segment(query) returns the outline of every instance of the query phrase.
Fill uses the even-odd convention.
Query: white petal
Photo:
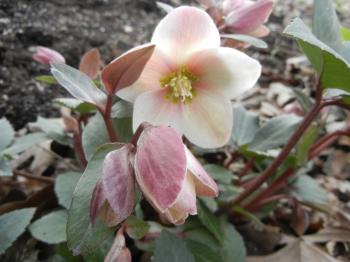
[[[220,147],[226,144],[230,138],[233,121],[233,112],[231,102],[220,94],[215,92],[203,89],[196,89],[197,92],[191,103],[184,106],[183,121],[183,133],[191,142],[203,148],[213,148]]]
[[[165,54],[172,58],[173,61],[177,61],[178,66],[182,65],[186,60],[190,53],[205,49],[219,47],[220,45],[220,38],[218,30],[213,21],[207,13],[195,7],[184,6],[175,9],[160,21],[154,32],[151,42],[163,50]]]
[[[144,68],[144,69],[139,78],[136,82],[130,86],[122,89],[117,92],[117,96],[118,96],[127,101],[131,102],[135,102],[137,96],[144,92],[154,90],[160,89],[160,79],[174,70],[174,68],[167,57],[164,55],[160,49],[156,47],[152,56]]]
[[[165,98],[166,90],[159,90],[146,92],[140,95],[136,100],[134,105],[133,120],[133,126],[134,132],[142,122],[148,122],[154,125],[163,125],[170,126],[177,130],[181,134],[183,133],[181,125],[183,108],[183,103],[173,103]]]
[[[212,89],[231,99],[236,97],[247,91],[255,85],[261,73],[261,66],[258,61],[235,49],[226,47],[205,50],[198,52],[191,57],[188,66],[191,72],[192,72],[199,77],[199,82],[195,85],[205,88]]]

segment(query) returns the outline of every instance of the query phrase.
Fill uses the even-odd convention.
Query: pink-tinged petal
[[[91,223],[94,225],[96,221],[97,217],[98,217],[103,221],[110,227],[115,226],[120,223],[120,218],[117,216],[115,214],[111,208],[106,198],[103,187],[102,181],[98,181],[94,189],[91,201],[90,208],[90,215]]]
[[[137,150],[134,163],[136,179],[142,192],[155,208],[162,212],[174,204],[182,189],[186,173],[186,157],[181,137],[174,129],[164,126],[160,126],[158,127],[149,127],[145,128],[137,143]]]
[[[195,185],[193,179],[191,175],[187,174],[181,191],[178,197],[173,205],[166,210],[164,214],[166,219],[170,222],[177,225],[184,223],[189,214],[193,215],[197,215],[196,198],[196,194]]]
[[[33,54],[32,58],[36,61],[44,65],[49,66],[51,62],[52,63],[65,63],[65,59],[61,54],[54,50],[46,47],[38,46],[35,54]]]
[[[258,27],[258,28],[253,31],[249,33],[252,37],[253,36],[261,38],[267,36],[270,32],[269,28],[265,27],[267,26],[262,25]]]
[[[245,5],[246,0],[224,0],[222,4],[222,6],[223,10],[226,15],[233,11],[234,10],[240,8]],[[250,0],[249,2],[251,2]]]
[[[79,68],[79,70],[86,74],[87,75],[93,80],[96,78],[99,72],[101,64],[101,59],[99,50],[95,48],[93,48],[84,54],[80,61]]]
[[[134,105],[133,120],[133,126],[134,132],[142,122],[148,122],[153,125],[163,125],[170,126],[175,129],[181,134],[183,130],[181,125],[182,121],[182,114],[184,105],[181,103],[174,103],[165,98],[166,93],[167,91],[163,89],[154,91],[146,92],[140,95],[136,100]]]
[[[157,90],[161,88],[160,85],[160,79],[174,70],[174,68],[166,56],[160,49],[156,47],[153,54],[147,63],[142,72],[138,80],[131,85],[118,91],[117,95],[123,99],[130,102],[135,102],[137,96],[144,92],[153,90]]]
[[[215,92],[203,89],[197,89],[196,95],[190,104],[188,104],[184,107],[183,120],[184,120],[183,125],[184,134],[191,142],[200,147],[205,148],[214,148],[224,146],[229,140],[231,133],[233,121],[233,112],[231,102],[226,98],[220,94]]]
[[[261,66],[258,61],[235,49],[224,47],[211,49],[193,54],[189,63],[190,70],[199,77],[200,81],[197,85],[206,88],[214,90],[231,99],[236,97],[247,91],[255,85],[261,73]]]
[[[132,260],[131,254],[128,248],[126,247],[125,238],[123,234],[124,229],[123,227],[118,230],[115,239],[106,257],[105,258],[104,262],[131,262]]]
[[[116,216],[119,218],[119,222],[121,222],[129,216],[133,210],[134,206],[135,191],[134,186],[134,179],[131,164],[129,160],[129,156],[132,145],[128,144],[117,150],[111,152],[106,155],[103,165],[103,173],[102,180],[104,192],[107,199]]]
[[[218,196],[218,187],[214,180],[210,177],[199,162],[192,154],[190,150],[186,147],[185,148],[186,152],[187,164],[188,171],[193,175],[193,179],[195,184],[196,194],[200,196],[214,197]]]
[[[110,94],[115,94],[119,90],[123,88],[131,85],[138,79],[142,72],[146,64],[151,57],[155,48],[154,44],[146,44],[132,49],[120,56],[104,67],[101,77],[106,88]]]
[[[184,6],[173,9],[165,18],[160,21],[153,34],[151,42],[157,45],[167,55],[174,61],[177,66],[181,66],[186,62],[187,58],[190,53],[205,49],[219,47],[220,45],[220,38],[218,30],[215,24],[208,14],[202,10],[194,7]]]
[[[103,189],[103,185],[101,181],[98,181],[94,189],[91,200],[90,207],[90,217],[92,224],[95,224],[96,219],[98,215],[98,213],[104,204],[106,200],[105,193],[104,195]]]
[[[227,17],[226,20],[227,25],[236,33],[241,33],[243,34],[252,32],[265,22],[266,22],[272,11],[273,4],[273,0],[258,0],[260,1],[248,3],[250,3],[244,7],[233,10]]]

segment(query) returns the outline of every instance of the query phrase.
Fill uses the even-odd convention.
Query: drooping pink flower
[[[204,148],[211,148],[223,146],[229,139],[233,123],[231,100],[253,87],[260,75],[261,69],[260,63],[239,51],[231,48],[220,47],[220,35],[213,21],[208,14],[198,8],[185,6],[174,9],[160,22],[156,28],[151,41],[156,46],[152,56],[146,65],[139,79],[133,84],[117,92],[117,95],[126,100],[134,103],[133,124],[134,131],[144,121],[157,125],[167,125],[176,129],[179,133],[183,134],[193,143]]]
[[[91,203],[90,215],[93,222],[98,215],[111,226],[120,223],[131,214],[134,204],[134,179],[138,185],[144,196],[157,211],[170,222],[174,224],[182,224],[188,216],[197,214],[196,201],[196,196],[216,197],[218,193],[218,188],[215,182],[205,171],[201,165],[182,142],[181,135],[172,128],[164,126],[146,126],[136,142],[136,149],[130,145],[126,145],[119,149],[111,152],[105,157],[101,181],[96,185]]]
[[[225,0],[222,5],[225,23],[227,29],[234,33],[239,34],[247,34],[252,35],[258,37],[264,37],[269,33],[269,29],[263,25],[268,19],[272,11],[273,5],[273,0],[259,0],[255,1],[245,0]]]
[[[39,45],[36,49],[36,53],[32,56],[33,59],[43,65],[48,66],[51,64],[49,63],[65,63],[65,58],[58,52],[52,49],[46,47],[40,46]]]

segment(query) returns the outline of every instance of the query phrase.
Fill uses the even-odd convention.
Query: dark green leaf
[[[185,241],[180,239],[166,230],[163,230],[160,236],[156,241],[155,245],[154,258],[153,262],[195,262],[194,257],[186,245]]]
[[[196,262],[223,262],[223,260],[218,256],[217,252],[213,250],[210,246],[204,245],[198,242],[190,240],[186,240],[186,244],[188,248],[194,256]]]
[[[246,256],[246,249],[243,240],[241,236],[235,229],[232,225],[222,219],[221,221],[224,241],[223,242],[223,246],[220,251],[220,254],[224,262],[232,262],[233,260],[236,262],[245,262]]]
[[[266,122],[257,132],[253,140],[250,144],[249,149],[255,151],[266,151],[271,149],[275,149],[285,144],[289,139],[298,126],[301,120],[301,118],[295,115],[291,114],[292,115],[282,115],[274,118]]]
[[[59,204],[67,209],[70,207],[71,202],[73,194],[73,192],[77,183],[81,176],[81,174],[76,172],[68,172],[57,176],[55,183],[55,192],[58,199]]]
[[[11,143],[14,137],[14,131],[11,125],[7,119],[5,118],[0,118],[0,128],[1,132],[0,139],[0,153]]]
[[[93,104],[87,102],[83,102],[77,99],[71,98],[58,98],[53,100],[54,103],[68,108],[72,110],[81,114],[86,114],[96,110],[96,106]]]
[[[139,239],[141,238],[149,231],[150,227],[148,223],[140,219],[135,216],[130,216],[125,222],[127,226],[126,231],[129,236],[134,239]]]
[[[93,191],[94,188],[101,175],[102,169],[102,164],[105,157],[110,151],[115,150],[121,147],[121,144],[106,144],[98,149],[89,162],[84,173],[79,180],[73,194],[72,202],[68,213],[67,234],[68,247],[73,251],[74,254],[87,253],[92,252],[94,248],[98,247],[101,242],[109,237],[112,232],[108,227],[98,220],[93,228],[90,222],[90,204]]]
[[[313,105],[314,104],[310,96],[305,95],[301,90],[294,88],[293,91],[295,95],[298,102],[302,108],[304,112],[309,112]]]
[[[259,48],[266,49],[268,46],[266,42],[258,38],[251,36],[247,35],[235,34],[222,34],[221,37],[223,38],[227,38],[247,43],[255,47]]]
[[[50,244],[57,244],[66,241],[66,235],[67,213],[65,210],[60,210],[48,214],[44,216],[37,220],[28,227],[33,237],[43,242]]]
[[[230,144],[235,147],[239,147],[243,145],[248,144],[252,141],[257,131],[259,122],[258,116],[254,114],[250,113],[242,106],[236,106],[238,107],[234,107],[233,116],[233,129]]]
[[[209,230],[217,240],[221,242],[223,240],[222,229],[220,226],[220,222],[218,218],[200,201],[199,200],[198,211],[198,218],[203,225]]]
[[[206,171],[212,178],[221,183],[228,184],[230,184],[234,176],[231,171],[219,165],[213,164],[207,164],[203,166]]]
[[[313,125],[308,128],[299,141],[297,145],[296,152],[297,160],[300,165],[304,165],[308,160],[308,154],[311,147],[317,138],[318,137],[319,129],[316,125]]]
[[[35,80],[39,81],[46,84],[56,84],[58,83],[54,77],[50,75],[43,75],[35,77]]]
[[[34,215],[36,208],[24,208],[7,213],[0,216],[0,255],[4,253],[8,247],[10,247],[15,240],[23,233]]]
[[[302,201],[308,203],[322,205],[326,205],[328,202],[327,192],[322,188],[320,186],[317,181],[307,175],[301,174],[300,173],[292,184],[291,191],[293,195]]]

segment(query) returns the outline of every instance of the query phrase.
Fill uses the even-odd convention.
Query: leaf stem
[[[116,142],[118,141],[118,137],[115,129],[114,128],[111,116],[111,111],[113,103],[113,96],[109,94],[108,93],[106,105],[104,109],[104,110],[99,109],[103,117],[106,127],[107,131],[109,135],[111,143],[112,142]]]

